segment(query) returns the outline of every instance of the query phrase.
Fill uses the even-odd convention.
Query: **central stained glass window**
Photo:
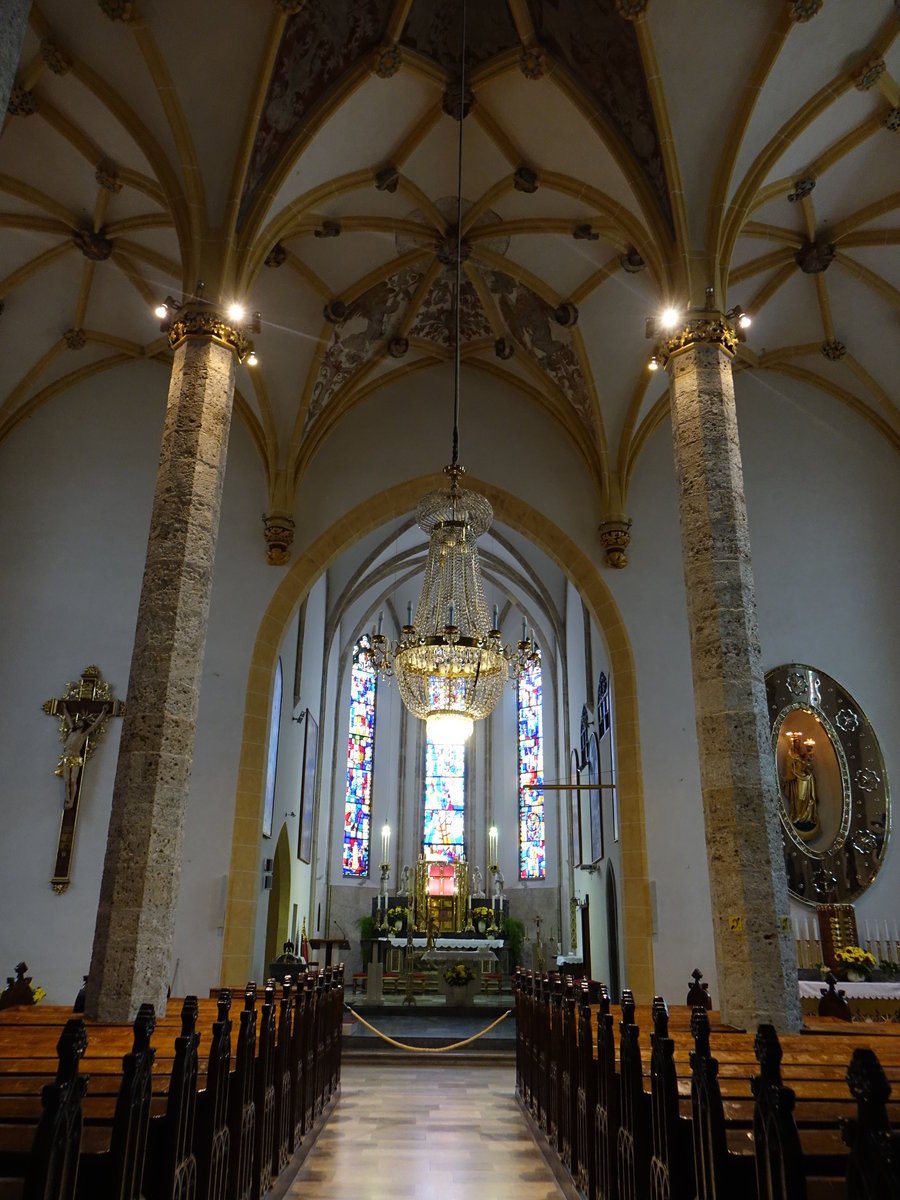
[[[464,745],[437,744],[429,737],[426,743],[424,825],[423,847],[425,854],[446,862],[455,862],[463,858],[465,853],[464,834],[466,767]]]
[[[352,659],[347,775],[342,870],[344,876],[366,877],[369,873],[372,789],[375,733],[375,706],[377,678],[370,659],[371,642],[367,636],[362,636],[355,645]]]
[[[539,657],[518,679],[517,690],[519,795],[519,851],[521,879],[543,879],[545,875],[545,821],[543,779],[542,733],[542,675]]]

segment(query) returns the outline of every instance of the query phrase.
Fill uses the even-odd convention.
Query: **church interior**
[[[9,98],[0,143],[0,542],[5,565],[0,627],[8,712],[3,774],[2,962],[7,972],[22,958],[50,1004],[68,1004],[88,975],[88,1011],[127,1022],[140,1004],[265,978],[285,943],[344,960],[347,979],[371,966],[363,934],[494,937],[506,969],[574,963],[646,1005],[656,993],[680,1001],[696,966],[723,1014],[797,1028],[796,970],[816,963],[816,904],[852,903],[858,938],[897,962],[900,858],[890,835],[890,782],[900,771],[900,640],[897,635],[900,402],[900,12],[894,0],[755,0],[468,0],[433,0],[13,0],[1,69]],[[408,706],[401,676],[422,622],[433,555],[473,566],[473,543],[437,545],[419,502],[458,486],[443,468],[459,463],[464,500],[479,517],[476,656],[491,653],[510,677],[466,740],[443,740]],[[431,597],[443,646],[464,605]],[[522,935],[510,963],[506,921]]]

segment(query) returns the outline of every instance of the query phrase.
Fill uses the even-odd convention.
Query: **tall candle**
[[[497,826],[492,826],[489,830],[489,867],[498,864],[498,844],[499,834]]]
[[[407,605],[407,624],[412,626],[412,603],[410,600]]]
[[[527,640],[527,620],[523,615],[522,626],[522,640],[523,642]]]
[[[382,855],[381,860],[382,864],[389,865],[390,845],[390,837],[391,833],[389,824],[385,823],[382,830],[381,843],[381,851]]]
[[[383,611],[380,611],[378,617],[378,622],[377,631],[379,635],[382,633],[383,621]]]
[[[493,606],[493,629],[498,629],[499,613],[499,608],[496,602]]]

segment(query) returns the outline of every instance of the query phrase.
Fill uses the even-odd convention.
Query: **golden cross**
[[[61,894],[69,887],[71,858],[85,763],[93,754],[104,733],[107,719],[112,716],[123,716],[126,703],[112,698],[109,684],[104,682],[97,666],[87,666],[79,679],[68,683],[61,698],[48,700],[42,706],[45,713],[58,719],[60,739],[63,747],[55,772],[64,782],[64,804],[57,850],[56,865],[51,884],[56,894]]]

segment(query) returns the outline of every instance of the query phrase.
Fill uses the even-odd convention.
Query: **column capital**
[[[212,305],[201,301],[190,301],[178,310],[168,328],[168,345],[174,352],[185,340],[210,340],[231,350],[240,364],[253,349],[253,344],[242,326],[232,321],[221,311]]]
[[[661,366],[667,367],[670,360],[678,355],[699,345],[712,345],[720,349],[729,359],[735,356],[738,345],[743,339],[739,332],[727,317],[719,313],[710,313],[700,312],[689,318],[685,325],[677,332],[661,340],[656,349],[656,355]]]
[[[606,561],[608,566],[615,569],[622,569],[627,565],[628,559],[626,553],[627,548],[630,542],[630,529],[633,521],[627,517],[602,520],[598,526],[601,544],[606,554]]]
[[[274,510],[263,515],[264,534],[267,546],[266,556],[269,564],[275,566],[284,566],[290,561],[290,547],[294,539],[295,520],[288,512]]]

